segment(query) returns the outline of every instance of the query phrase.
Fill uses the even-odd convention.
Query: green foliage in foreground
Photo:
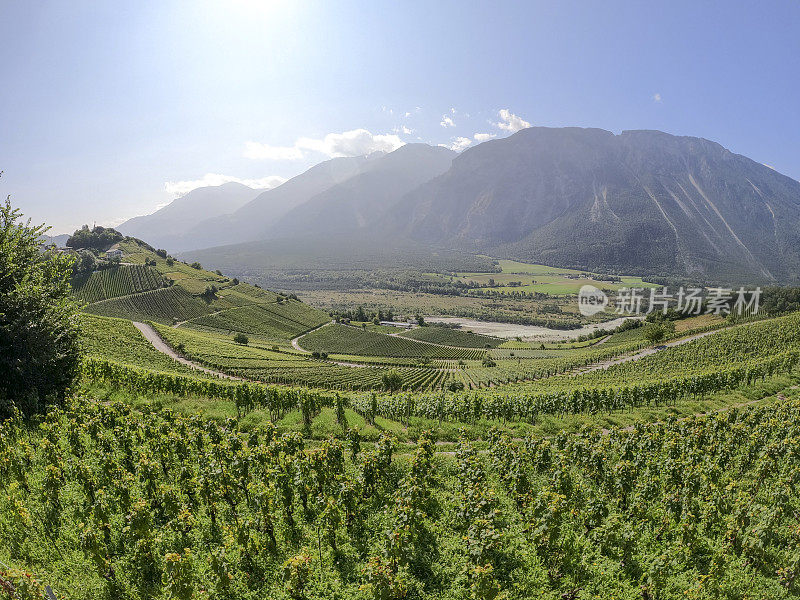
[[[309,451],[295,433],[279,437],[271,430],[242,433],[233,419],[223,424],[161,411],[143,414],[122,405],[79,400],[62,411],[53,411],[40,424],[6,420],[0,432],[0,559],[14,569],[28,569],[58,592],[77,599],[120,598],[523,598],[794,598],[800,566],[800,539],[795,516],[800,510],[800,403],[791,399],[775,405],[620,430],[514,441],[491,434],[486,454],[462,440],[453,457],[435,454],[431,442],[422,437],[411,456],[397,456],[390,437],[382,437],[371,450],[333,440]]]
[[[21,221],[22,214],[7,201],[0,205],[0,417],[9,415],[16,409],[30,415],[40,409],[43,403],[61,403],[77,375],[79,366],[78,321],[78,306],[72,295],[70,284],[73,258],[51,251],[41,252],[40,241],[47,228],[43,226],[33,226]]]

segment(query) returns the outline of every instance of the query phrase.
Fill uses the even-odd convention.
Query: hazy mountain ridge
[[[213,219],[237,210],[259,195],[260,191],[236,182],[230,182],[217,186],[209,186],[195,189],[180,197],[150,215],[133,217],[116,228],[122,233],[134,237],[146,239],[153,246],[171,248],[176,242],[186,235],[191,228],[207,219]]]
[[[359,174],[318,194],[283,216],[271,229],[271,237],[299,235],[326,235],[353,232],[359,229],[369,227],[405,194],[446,171],[457,153],[442,147],[434,147],[424,144],[407,144],[371,163]]]

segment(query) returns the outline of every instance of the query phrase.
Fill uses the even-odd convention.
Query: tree
[[[202,265],[198,262],[193,262],[190,266],[195,269],[200,270],[202,269]]]
[[[382,375],[382,383],[384,388],[391,393],[401,389],[404,383],[402,375],[396,370],[393,369],[386,372]]]
[[[205,301],[209,303],[215,299],[218,291],[219,291],[216,285],[212,285],[206,287],[205,291],[200,295]]]
[[[68,240],[66,245],[70,248],[74,249],[87,248],[101,251],[105,250],[114,244],[123,240],[124,238],[121,233],[113,229],[97,226],[90,230],[86,224],[80,229],[75,231]]]
[[[9,197],[0,207],[0,416],[8,416],[16,408],[27,415],[40,411],[45,403],[63,403],[79,372],[80,358],[78,313],[79,307],[72,294],[70,283],[75,256],[40,250],[40,238],[49,228],[43,225],[31,226],[29,220],[23,224],[21,211],[12,207]]]
[[[364,310],[363,306],[359,306],[355,315],[354,320],[361,322],[367,321],[367,316]]]
[[[233,339],[234,341],[235,342],[239,344],[246,345],[249,343],[249,338],[243,333],[240,332],[235,335]]]
[[[91,251],[82,249],[77,251],[75,254],[76,258],[73,267],[73,275],[83,274],[90,273],[97,269],[98,263],[96,256]]]
[[[459,392],[464,390],[465,386],[463,382],[461,381],[452,381],[448,386],[449,391],[454,392]]]
[[[656,344],[663,340],[666,335],[666,332],[663,326],[659,324],[654,324],[646,327],[644,334],[645,338],[652,343]]]

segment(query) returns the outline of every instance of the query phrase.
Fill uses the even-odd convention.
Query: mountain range
[[[340,236],[354,242],[365,239],[365,253],[378,241],[448,249],[591,270],[675,276],[712,281],[797,282],[800,264],[800,183],[770,168],[702,138],[675,136],[656,131],[625,131],[618,135],[601,129],[533,127],[505,138],[484,142],[457,155],[445,148],[410,143],[391,153],[325,161],[274,189],[259,194],[238,208],[210,219],[185,223],[160,245],[176,252],[225,245],[195,254],[213,263],[215,257],[239,255],[247,268],[247,256],[236,243],[275,240],[301,245],[307,240]],[[153,244],[154,236],[142,230],[139,236]],[[118,229],[128,234],[128,222]]]

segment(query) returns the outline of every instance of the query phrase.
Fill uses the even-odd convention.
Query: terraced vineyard
[[[349,367],[322,360],[315,360],[307,354],[298,353],[292,349],[268,349],[238,344],[229,339],[225,340],[211,334],[155,325],[158,332],[172,347],[181,349],[181,353],[200,364],[244,379],[269,383],[351,390],[381,389],[384,385],[382,379],[385,369],[378,367]],[[403,378],[403,388],[410,390],[431,389],[443,384],[447,377],[447,372],[430,368],[401,367],[397,370]]]
[[[86,308],[86,312],[103,316],[125,318],[137,321],[153,321],[163,323],[171,323],[189,318],[194,318],[210,312],[211,308],[203,301],[193,296],[182,288],[175,286],[102,301],[91,304]]]
[[[382,334],[340,324],[332,324],[305,335],[300,341],[302,348],[311,351],[352,355],[440,359],[463,360],[479,360],[486,354],[484,349],[452,348],[419,342],[401,337]]]
[[[400,336],[410,339],[451,346],[470,348],[496,348],[506,341],[502,339],[446,327],[428,326],[426,327],[418,327],[400,334]]]
[[[273,302],[236,308],[213,314],[209,314],[188,320],[183,326],[207,331],[218,332],[227,335],[238,332],[270,339],[290,339],[328,321],[329,317],[324,313],[297,301],[286,301],[280,304]],[[227,299],[231,296],[222,296]]]
[[[72,283],[76,296],[83,302],[90,303],[146,291],[158,289],[169,286],[169,281],[155,269],[141,265],[122,265],[82,275],[74,278]]]
[[[129,320],[84,314],[81,318],[82,324],[82,343],[87,355],[97,359],[113,361],[126,365],[157,371],[195,376],[202,376],[202,374],[173,360],[153,347],[141,334]]]

